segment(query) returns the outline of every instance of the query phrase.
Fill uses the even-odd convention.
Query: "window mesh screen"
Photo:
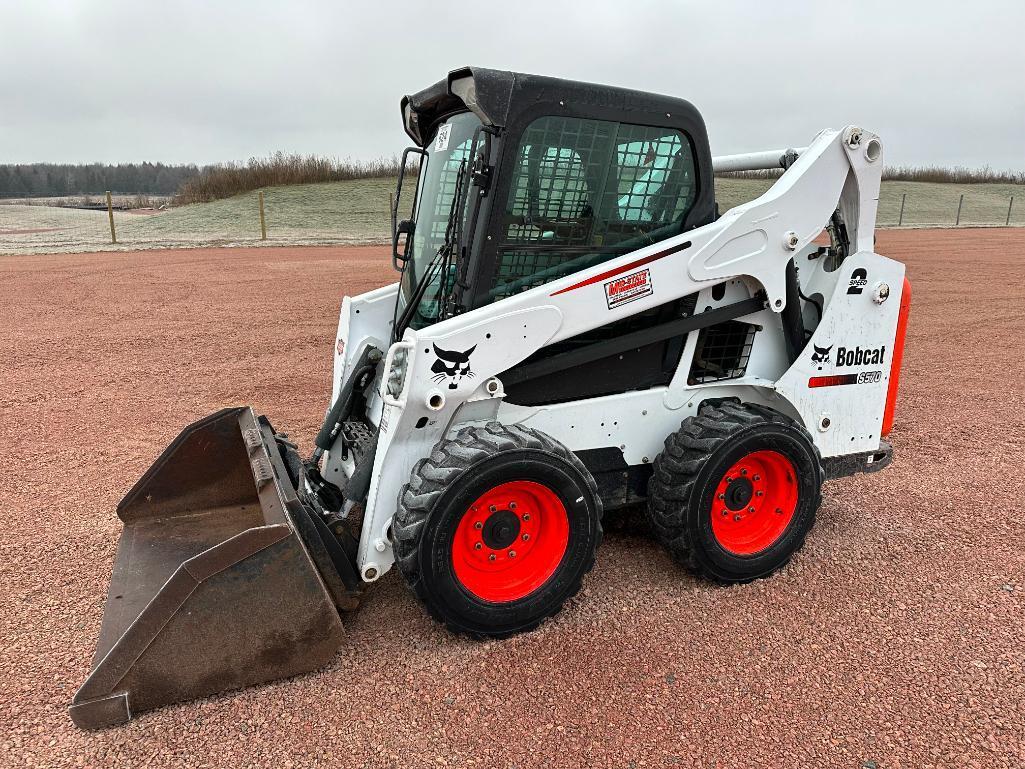
[[[699,334],[688,380],[691,385],[739,378],[745,376],[753,344],[756,326],[739,321],[729,321],[702,329]]]
[[[693,158],[689,141],[677,130],[600,121],[549,116],[534,121],[523,133],[505,217],[505,237],[499,248],[498,263],[492,289],[492,298],[500,298],[531,288],[679,233],[683,218],[696,196]]]
[[[430,229],[426,234],[426,241],[422,247],[435,251],[443,242],[452,204],[457,192],[456,184],[460,168],[469,157],[472,140],[468,139],[452,149],[449,155],[443,159],[432,159],[427,162],[439,162],[443,163],[438,179],[438,191],[432,199],[433,208],[430,212]]]

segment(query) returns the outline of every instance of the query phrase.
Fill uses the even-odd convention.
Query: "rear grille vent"
[[[738,321],[729,321],[708,327],[700,331],[688,380],[691,385],[734,379],[745,376],[757,327],[751,324]]]

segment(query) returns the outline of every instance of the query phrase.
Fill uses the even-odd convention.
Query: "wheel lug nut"
[[[757,474],[753,476],[753,480],[756,481],[760,481],[760,475],[757,475]]]
[[[515,502],[510,502],[509,505],[509,509],[514,511],[517,507],[517,503]]]
[[[491,505],[489,506],[489,510],[492,514],[493,513],[497,512],[497,506],[495,505]]]
[[[734,516],[734,520],[735,522],[739,522],[741,519],[741,515],[737,514],[735,515]]]
[[[759,490],[759,491],[756,492],[756,496],[760,497],[763,496],[764,496],[764,492]]]
[[[724,508],[721,513],[723,516],[727,516],[729,511],[728,510]]]
[[[493,553],[489,555],[489,561],[493,561],[492,562],[496,560],[496,555]]]
[[[474,525],[477,530],[479,530],[483,528],[483,524],[481,521],[477,521]]]
[[[516,557],[516,551],[514,550],[510,550],[508,555],[509,555],[510,558],[512,558]]]
[[[741,475],[747,475],[748,472],[746,468],[740,470]]]
[[[523,520],[525,521],[529,521],[531,517],[529,513],[525,513],[523,516]]]
[[[530,535],[526,533],[525,532],[522,536],[522,540],[526,542],[527,541],[529,541],[530,537]]]
[[[719,501],[720,500],[724,500],[725,496],[725,494],[724,493],[720,493],[718,496]]]
[[[733,480],[732,476],[727,476],[725,480],[729,484],[730,482],[731,484]]]
[[[783,512],[784,511],[780,508],[776,508],[775,512],[778,514],[782,514]]]
[[[755,511],[755,507],[751,506],[747,509],[750,513],[754,513]]]
[[[475,542],[474,548],[477,550],[481,550],[482,548],[482,544],[481,542],[477,542],[476,544]]]

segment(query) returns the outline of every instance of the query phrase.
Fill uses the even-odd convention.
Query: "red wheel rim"
[[[771,450],[759,450],[746,455],[729,468],[718,483],[712,503],[711,518],[712,532],[720,546],[731,553],[743,556],[753,555],[763,551],[778,541],[791,522],[795,513],[799,496],[796,470],[792,462],[781,453]]]
[[[548,487],[532,481],[510,481],[491,488],[470,505],[458,524],[452,546],[452,564],[456,578],[470,593],[486,601],[500,603],[518,600],[537,590],[554,574],[567,550],[569,535],[568,513],[560,498]]]

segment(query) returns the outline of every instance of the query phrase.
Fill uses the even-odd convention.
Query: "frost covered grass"
[[[385,242],[389,237],[389,193],[394,190],[394,180],[385,178],[266,188],[264,192],[268,239],[261,242],[258,196],[257,190],[214,202],[181,206],[158,212],[114,213],[118,244],[111,245],[107,212],[28,206],[0,206],[0,254],[76,252],[243,245],[368,244]]]
[[[394,178],[374,178],[314,184],[264,188],[268,240],[260,241],[258,190],[221,200],[175,207],[162,211],[114,212],[119,244],[111,245],[107,212],[36,206],[0,205],[0,254],[60,253],[212,246],[377,244],[389,241],[389,196],[395,186]],[[953,226],[960,194],[965,194],[961,225],[1004,225],[1010,195],[1016,196],[1010,224],[1025,227],[1025,185],[1003,184],[959,184],[891,181],[883,182],[878,221],[881,227],[897,225],[901,196],[906,193],[904,226]],[[716,190],[720,212],[758,196],[770,186],[773,180],[742,178],[716,178]]]

